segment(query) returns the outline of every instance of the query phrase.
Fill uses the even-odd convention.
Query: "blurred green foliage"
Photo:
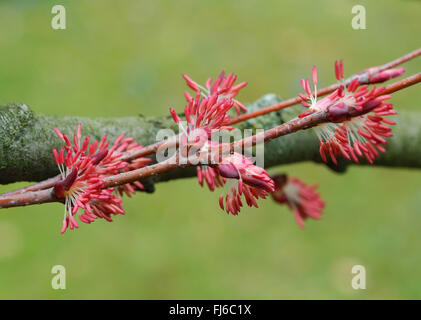
[[[199,187],[195,179],[159,184],[154,195],[141,194],[125,200],[126,216],[117,217],[114,223],[97,222],[61,236],[59,232],[63,208],[59,203],[1,211],[0,222],[0,298],[74,299],[79,298],[155,299],[166,298],[229,298],[233,299],[326,298],[421,298],[420,250],[421,210],[421,171],[354,166],[344,175],[337,175],[322,165],[306,163],[271,169],[271,172],[288,172],[311,184],[317,183],[328,205],[321,222],[309,221],[304,230],[299,229],[289,211],[270,201],[260,201],[260,209],[244,209],[238,217],[228,216],[221,212],[217,203],[219,192],[212,193]],[[250,81],[240,98],[243,102],[253,101],[266,93],[275,92],[287,98],[299,93],[299,78],[310,75],[313,64],[318,65],[320,87],[333,82],[333,60],[343,58],[347,75],[364,68],[389,61],[420,46],[420,25],[421,5],[420,1],[244,1],[240,0],[220,1],[119,1],[111,0],[71,1],[21,0],[0,2],[0,103],[25,102],[37,112],[60,115],[100,116],[115,117],[141,114],[152,115],[167,114],[169,105],[182,111],[185,86],[180,75],[186,73],[201,82],[223,69],[237,73],[240,79]],[[413,87],[395,95],[393,101],[398,110],[420,110],[420,87]],[[355,263],[367,267],[367,290],[354,291],[351,287],[351,268]],[[61,3],[67,8],[67,30],[60,31],[51,29],[51,7]],[[56,291],[51,288],[51,267],[58,264],[65,265],[67,272],[67,290]],[[351,9],[356,3],[365,5],[367,12],[367,30],[351,29]],[[421,71],[421,58],[405,65],[409,74]],[[0,187],[2,192],[23,184]]]

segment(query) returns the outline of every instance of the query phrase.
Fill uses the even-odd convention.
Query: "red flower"
[[[210,191],[214,191],[216,187],[221,187],[225,184],[226,180],[226,179],[220,176],[217,170],[217,169],[204,165],[200,166],[197,166],[197,173],[198,181],[201,186],[203,186],[204,182],[205,181]]]
[[[193,131],[198,130],[204,131],[209,137],[213,131],[226,129],[228,130],[233,128],[223,124],[229,119],[229,115],[226,113],[234,106],[233,102],[230,98],[226,99],[218,99],[218,94],[213,94],[208,97],[201,98],[201,93],[198,92],[195,99],[191,99],[189,103],[185,107],[185,118],[187,123],[187,127],[182,126],[185,135],[190,135]],[[181,120],[175,111],[171,107],[170,112],[173,118],[174,122],[181,125]]]
[[[371,84],[384,82],[393,78],[399,77],[400,76],[406,71],[405,68],[401,68],[389,69],[378,72],[378,67],[375,67],[367,69],[361,73],[364,73],[368,72],[368,79]]]
[[[321,219],[325,203],[316,191],[317,186],[308,186],[297,178],[292,178],[285,175],[276,175],[271,177],[275,184],[275,190],[272,194],[272,198],[277,202],[281,204],[286,204],[294,213],[296,221],[301,228],[304,227],[304,221],[308,218]]]
[[[234,86],[237,77],[231,74],[225,78],[223,71],[212,85],[211,77],[206,83],[206,89],[192,80],[186,75],[183,76],[188,86],[196,92],[196,96],[192,97],[187,92],[185,95],[188,103],[185,107],[184,111],[187,127],[181,126],[181,120],[174,109],[170,108],[170,112],[175,122],[180,125],[186,140],[190,143],[195,143],[198,136],[207,136],[208,139],[214,131],[221,130],[229,130],[233,127],[223,125],[229,120],[228,111],[234,106],[239,114],[240,109],[247,110],[242,104],[233,99],[238,93],[240,89],[248,83],[244,82]],[[194,134],[194,138],[190,137]]]
[[[256,199],[261,198],[265,199],[268,193],[274,192],[274,183],[265,170],[253,164],[251,160],[240,154],[236,153],[224,158],[221,163],[216,166],[217,171],[219,175],[227,179],[230,183],[228,187],[228,191],[225,196],[221,194],[219,201],[221,209],[224,210],[224,199],[225,201],[225,209],[227,213],[238,214],[243,204],[241,200],[241,196],[244,195],[247,205],[250,206],[258,207]]]
[[[86,137],[81,145],[81,125],[79,124],[72,144],[67,136],[55,128],[56,133],[67,145],[59,151],[53,149],[53,154],[60,171],[61,179],[54,186],[54,192],[57,197],[64,200],[65,210],[62,231],[63,234],[67,228],[73,229],[79,227],[74,217],[80,207],[85,212],[79,216],[80,222],[91,223],[99,217],[112,222],[111,215],[124,214],[121,198],[114,192],[114,188],[103,189],[104,185],[103,178],[112,175],[135,168],[139,168],[149,163],[150,159],[139,158],[130,163],[120,159],[124,152],[143,147],[134,142],[133,138],[124,138],[124,134],[120,135],[115,141],[112,147],[108,148],[107,136],[103,137],[100,142],[96,141],[89,146],[90,137]],[[120,196],[124,191],[127,195],[133,194],[136,188],[144,189],[140,182],[135,182],[133,185],[129,184],[119,187]]]
[[[343,147],[340,151],[345,158],[351,159],[357,163],[359,162],[358,157],[365,157],[371,165],[375,158],[379,156],[379,152],[386,152],[383,146],[387,144],[386,138],[392,136],[391,132],[391,128],[385,124],[392,125],[396,123],[383,117],[398,114],[393,109],[393,104],[384,101],[392,97],[389,95],[380,95],[385,88],[372,88],[369,92],[366,85],[360,86],[358,79],[353,79],[347,87],[341,86],[338,93],[339,99],[329,111],[331,115],[337,112],[347,114],[354,110],[365,113],[356,117],[346,116],[341,119],[341,123],[336,129],[336,133],[340,141],[343,141]],[[339,81],[343,80],[343,64],[335,62],[335,66],[336,74]],[[383,76],[381,72],[378,76]],[[397,74],[392,72],[393,76]],[[326,151],[321,149],[322,152]]]
[[[182,75],[188,86],[196,92],[201,92],[201,94],[205,96],[218,95],[218,100],[223,99],[227,100],[232,99],[237,113],[238,115],[241,111],[247,111],[246,107],[238,101],[233,99],[239,92],[243,88],[247,85],[247,82],[243,82],[234,86],[236,79],[237,81],[237,76],[232,73],[225,77],[225,71],[222,71],[215,81],[216,82],[212,83],[212,78],[209,78],[206,83],[205,87],[201,86],[186,75]],[[189,102],[193,99],[188,92],[185,92],[185,96],[187,101]]]
[[[323,123],[313,128],[318,138],[320,147],[320,151],[323,161],[327,162],[326,154],[330,155],[335,164],[336,162],[336,158],[346,144],[347,140],[343,141],[342,136],[339,135],[336,130],[339,124],[333,123]],[[301,83],[306,95],[302,94],[299,95],[302,101],[301,103],[306,107],[308,107],[308,111],[303,113],[298,117],[303,117],[313,112],[326,110],[336,103],[339,99],[339,89],[335,90],[334,92],[322,99],[318,101],[317,92],[317,68],[313,66],[312,77],[314,87],[314,91],[311,91],[310,84],[308,80],[301,79]]]
[[[379,96],[384,88],[373,88],[369,91],[367,85],[360,86],[358,78],[354,78],[347,86],[343,84],[331,94],[321,100],[317,100],[317,70],[314,66],[313,71],[314,94],[310,89],[309,80],[300,80],[307,95],[300,94],[303,104],[310,109],[299,116],[302,117],[316,111],[328,110],[331,122],[318,125],[314,129],[319,141],[321,158],[326,162],[328,155],[336,165],[339,154],[347,159],[359,162],[358,157],[365,157],[371,164],[380,152],[385,152],[384,146],[388,142],[384,139],[391,136],[391,129],[385,124],[394,125],[393,121],[383,118],[384,116],[396,114],[391,103],[383,102],[392,96],[387,95]],[[383,81],[401,74],[405,70],[394,69],[379,73],[373,81]],[[343,63],[335,61],[335,75],[338,81],[343,82],[344,76]],[[360,115],[354,116],[356,110]]]
[[[130,162],[122,161],[121,158],[125,152],[129,152],[144,148],[140,145],[132,137],[124,138],[125,134],[121,134],[114,142],[114,143],[108,151],[109,142],[106,142],[107,136],[104,136],[98,145],[97,140],[90,146],[88,156],[94,156],[107,151],[107,155],[98,162],[97,171],[102,177],[119,174],[119,173],[137,169],[143,167],[153,160],[149,158],[139,158],[135,159]],[[144,190],[144,187],[140,181],[136,181],[131,184],[125,184],[116,188],[121,196],[124,192],[128,196],[135,194],[136,190]]]
[[[183,124],[179,116],[174,109],[170,108],[170,112],[175,123],[179,124],[181,132],[179,139],[179,146],[181,155],[185,157],[200,150],[207,150],[211,145],[210,138],[213,133],[220,130],[232,130],[232,127],[223,125],[230,119],[228,112],[234,107],[239,114],[241,109],[247,110],[242,104],[233,99],[238,93],[240,89],[247,85],[246,81],[235,86],[234,84],[237,78],[233,73],[225,77],[224,70],[213,83],[210,77],[206,83],[206,87],[202,87],[186,75],[183,76],[188,86],[196,92],[196,96],[194,98],[186,92],[185,95],[188,103],[185,107],[184,112],[185,118],[187,125]],[[203,181],[205,181],[211,191],[225,183],[224,179],[219,176],[214,169],[206,165],[198,166],[197,172],[199,182],[203,187]]]

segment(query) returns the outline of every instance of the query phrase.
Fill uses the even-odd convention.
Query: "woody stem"
[[[31,205],[59,201],[55,196],[52,188],[44,190],[36,191],[30,191],[18,194],[6,194],[0,195],[0,208],[6,208]]]
[[[297,131],[307,129],[322,123],[328,122],[328,113],[325,111],[319,111],[302,118],[295,118],[279,126],[267,130],[263,133],[239,140],[219,150],[225,153],[230,151],[237,147],[249,147],[263,141],[266,142]],[[170,172],[176,169],[195,166],[199,163],[197,160],[210,158],[209,152],[203,152],[186,163],[180,164],[177,155],[170,159],[153,165],[108,177],[104,179],[105,183],[105,187],[113,187],[136,181],[142,179]],[[53,192],[52,188],[39,191],[28,191],[33,189],[28,187],[25,191],[18,193],[8,193],[0,195],[0,208],[5,208],[58,201]],[[380,94],[386,94],[398,91],[421,82],[421,72],[412,76],[387,86]],[[360,114],[356,113],[352,116],[357,116]]]

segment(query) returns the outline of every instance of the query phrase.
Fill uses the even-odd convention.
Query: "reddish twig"
[[[0,208],[7,208],[20,206],[24,206],[59,201],[55,196],[52,187],[51,189],[36,191],[31,191],[19,194],[8,194],[0,195]]]
[[[167,148],[175,146],[177,146],[178,140],[178,135],[172,137],[167,140],[162,141],[152,144],[141,149],[130,152],[128,152],[121,157],[121,160],[128,161],[156,153],[160,148]]]
[[[191,165],[189,162],[184,165],[180,165],[178,162],[178,157],[174,157],[165,161],[158,163],[145,167],[138,169],[122,173],[112,176],[104,178],[105,184],[105,188],[113,187],[136,181],[152,176],[160,174],[179,168],[186,167]]]
[[[376,71],[377,72],[378,72],[393,68],[406,62],[411,60],[420,55],[421,55],[421,48],[419,48],[403,56],[381,66],[375,67]]]
[[[22,194],[28,192],[30,192],[48,189],[54,186],[55,183],[61,179],[61,175],[57,175],[57,176],[50,178],[23,188],[18,189],[4,193],[1,195],[5,195]]]
[[[421,73],[418,73],[414,75],[397,82],[396,82],[385,87],[385,90],[380,94],[389,94],[403,89],[413,85],[417,83],[421,82]]]

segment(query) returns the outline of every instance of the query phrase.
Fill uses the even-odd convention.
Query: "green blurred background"
[[[124,201],[127,214],[111,223],[100,221],[63,236],[59,234],[63,207],[55,204],[5,210],[0,213],[0,298],[83,299],[164,299],[217,299],[339,298],[344,299],[389,298],[421,298],[421,183],[421,171],[354,166],[344,175],[337,175],[322,165],[306,163],[271,169],[271,172],[287,172],[309,183],[318,183],[327,205],[322,221],[309,221],[303,231],[299,229],[289,211],[270,201],[260,201],[261,209],[244,209],[238,217],[228,216],[220,211],[217,202],[218,194],[200,188],[194,179],[159,184],[154,195],[140,194]],[[287,98],[300,92],[299,79],[309,75],[314,63],[319,67],[319,86],[330,84],[333,79],[333,60],[343,58],[347,75],[367,67],[387,62],[420,46],[421,1],[399,1],[216,1],[122,1],[108,0],[72,1],[21,0],[17,1],[0,1],[0,103],[24,102],[38,112],[58,115],[103,116],[168,115],[168,106],[182,109],[184,85],[180,75],[186,73],[201,82],[225,69],[236,73],[250,84],[239,97],[245,102],[251,102],[270,91]],[[412,87],[392,97],[397,110],[420,110],[420,87]],[[351,267],[360,263],[367,268],[367,289],[356,291],[351,288]],[[51,7],[62,3],[67,10],[67,30],[52,30],[51,25]],[[351,7],[362,3],[367,9],[367,30],[353,30]],[[53,265],[65,265],[67,273],[67,289],[54,291],[51,287]],[[421,72],[421,58],[405,65],[409,73]],[[24,184],[0,187],[1,192]]]

